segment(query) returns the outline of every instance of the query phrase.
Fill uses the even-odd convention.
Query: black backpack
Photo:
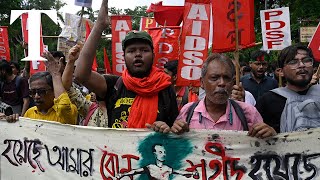
[[[234,101],[235,100],[230,99],[230,104],[231,102],[232,107],[234,107],[235,111],[239,118],[244,129],[242,130],[247,131],[249,130],[247,120],[244,113],[242,108],[239,105],[239,104]],[[189,125],[194,112],[194,110],[198,104],[200,102],[198,101],[196,102],[194,102],[188,109],[186,121],[188,124]]]

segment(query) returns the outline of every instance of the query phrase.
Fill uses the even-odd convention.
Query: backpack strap
[[[270,91],[275,93],[279,95],[288,99],[288,98],[297,96],[298,94],[295,92],[291,90],[286,87],[281,87],[279,88],[278,88],[270,90]]]
[[[189,108],[188,108],[186,121],[188,125],[189,125],[195,109],[199,103],[199,101],[194,102]]]
[[[182,97],[182,103],[181,101],[182,106],[188,103],[188,99],[189,89],[188,87],[182,87],[185,88],[185,91]]]
[[[247,131],[249,130],[248,125],[248,123],[243,110],[237,102],[231,99],[230,98],[230,102],[232,106],[235,110],[236,113],[239,118],[244,129],[242,130]]]

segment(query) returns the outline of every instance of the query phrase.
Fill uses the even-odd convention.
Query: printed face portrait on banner
[[[2,129],[0,139],[0,178],[4,180],[11,179],[24,179],[40,180],[56,178],[72,180],[85,179],[117,179],[148,180],[152,179],[167,180],[180,180],[197,179],[201,180],[214,179],[234,179],[243,180],[270,177],[270,179],[285,179],[289,177],[293,179],[317,179],[320,161],[319,143],[320,129],[316,128],[305,131],[279,134],[273,138],[261,139],[249,137],[246,132],[236,131],[194,130],[179,136],[171,134],[166,134],[143,130],[124,129],[120,130],[104,129],[93,127],[73,126],[26,118],[22,118],[15,123],[0,122]],[[17,127],[21,131],[16,131]]]

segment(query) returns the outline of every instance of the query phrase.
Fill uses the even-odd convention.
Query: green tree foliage
[[[83,16],[84,17],[92,21],[93,22],[95,22],[97,18],[98,12],[100,11],[96,10],[98,11],[93,11],[93,9],[91,8],[87,8],[85,7],[83,11],[83,13],[82,10],[81,10],[76,13],[76,15],[81,16],[81,13]]]

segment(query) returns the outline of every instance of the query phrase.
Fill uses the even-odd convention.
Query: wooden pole
[[[319,65],[316,72],[316,76],[319,77],[320,75],[320,65]]]
[[[78,36],[77,41],[81,41],[82,37],[81,28],[83,15],[84,13],[84,7],[82,6],[80,17],[80,20],[78,26]]]
[[[234,54],[234,58],[236,63],[236,85],[239,86],[240,84],[240,73],[239,56],[239,37],[238,28],[239,30],[238,23],[238,13],[237,0],[234,0],[235,12],[235,34],[236,36],[235,40],[236,45]]]

